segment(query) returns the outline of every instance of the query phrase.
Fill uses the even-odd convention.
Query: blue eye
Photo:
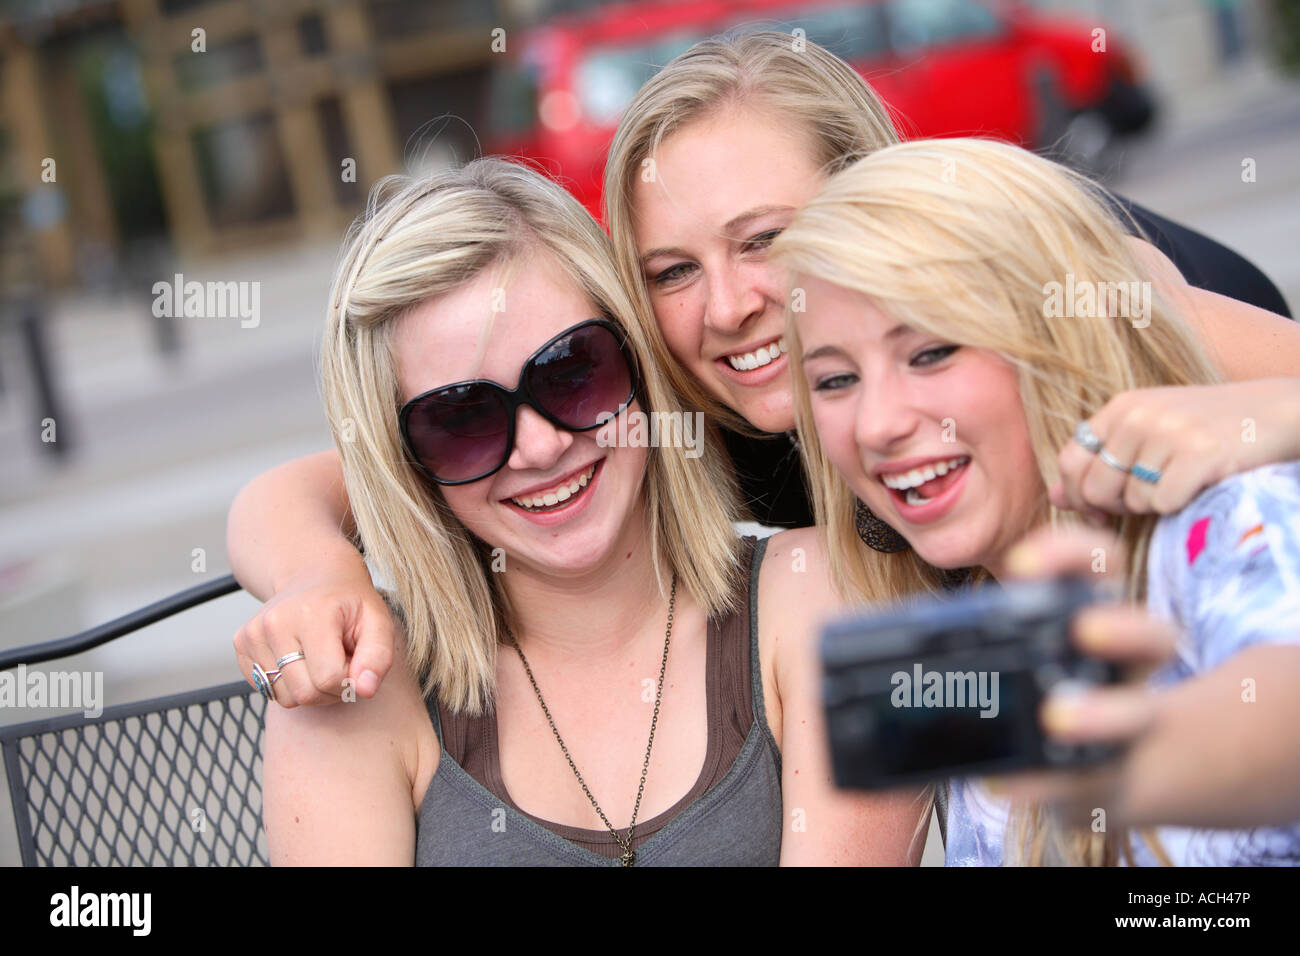
[[[849,387],[857,381],[857,377],[849,373],[835,373],[818,380],[813,386],[813,391],[832,391]]]
[[[685,273],[679,270],[688,270],[694,267],[688,263],[680,263],[672,266],[652,277],[650,281],[656,284],[665,284],[683,278]]]
[[[923,350],[915,355],[911,361],[911,365],[929,366],[937,363],[957,351],[961,347],[956,345],[947,345]]]
[[[766,249],[783,230],[778,228],[760,234],[753,237],[745,243],[746,247],[750,249]]]

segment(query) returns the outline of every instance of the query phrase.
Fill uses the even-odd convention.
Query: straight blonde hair
[[[1058,456],[1079,422],[1096,414],[1114,395],[1137,388],[1215,383],[1220,378],[1189,328],[1161,300],[1131,248],[1123,224],[1096,184],[1060,165],[1004,143],[972,138],[909,142],[878,151],[834,176],[773,244],[772,259],[788,268],[792,285],[808,275],[863,294],[889,316],[950,343],[994,351],[1017,368],[1019,390],[1044,491],[1034,521],[1056,525],[1076,520],[1052,508],[1045,490],[1058,479]],[[890,555],[867,550],[854,526],[855,494],[828,460],[813,424],[809,386],[801,370],[797,312],[787,309],[787,339],[792,360],[796,420],[818,523],[825,528],[833,576],[841,593],[853,600],[891,601],[942,589],[944,572],[927,565],[912,550]],[[1118,842],[1083,833],[1060,835],[1042,825],[1041,807],[1019,813],[1008,846],[1011,862],[1114,863]],[[1051,285],[1150,291],[1149,312],[1139,317],[1126,297],[1096,295],[1092,314],[1066,318],[1048,315]],[[1145,600],[1146,551],[1158,515],[1116,517],[1111,523],[1131,557],[1126,592],[1133,600]]]
[[[898,141],[886,108],[862,78],[846,63],[817,44],[779,31],[733,32],[699,41],[665,66],[639,90],[620,121],[606,161],[602,211],[612,239],[620,279],[646,313],[653,315],[634,232],[633,191],[638,178],[649,175],[648,161],[668,136],[699,120],[706,119],[729,107],[755,106],[768,110],[805,132],[817,165],[828,174],[881,147]],[[740,416],[716,400],[671,356],[656,325],[650,332],[655,358],[666,371],[672,384],[689,402],[732,430],[751,435],[762,434]]]
[[[420,302],[452,292],[491,266],[515,263],[530,252],[547,252],[598,309],[625,329],[640,371],[644,411],[682,412],[683,406],[656,365],[646,332],[653,322],[624,291],[614,268],[608,239],[584,208],[558,185],[532,169],[490,157],[426,177],[390,176],[376,184],[364,213],[349,230],[333,281],[320,358],[320,382],[330,427],[339,453],[360,543],[376,569],[394,585],[389,599],[405,625],[411,670],[452,709],[479,715],[492,704],[497,652],[512,613],[498,574],[490,573],[491,550],[455,518],[439,489],[417,472],[404,450],[397,418],[401,402],[393,340],[397,320]],[[740,568],[733,522],[739,514],[738,494],[715,428],[707,430],[701,457],[687,460],[684,448],[651,447],[643,490],[651,558],[657,570],[664,562],[710,615],[733,609]],[[660,574],[659,589],[667,597],[667,583]]]

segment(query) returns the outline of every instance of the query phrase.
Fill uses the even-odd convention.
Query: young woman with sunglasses
[[[1158,484],[1160,462],[1098,440],[1085,423],[1115,395],[1127,390],[1214,383],[1218,374],[1171,302],[1159,295],[1140,317],[1131,298],[1099,296],[1089,312],[1061,317],[1044,308],[1045,292],[1054,280],[1142,284],[1152,280],[1121,239],[1122,225],[1088,184],[1052,163],[1004,143],[961,139],[911,142],[880,151],[838,174],[802,209],[772,249],[806,307],[790,313],[790,346],[801,441],[839,584],[849,593],[899,599],[942,589],[945,572],[969,568],[972,586],[1013,575],[1016,545],[1028,531],[1072,521],[1048,500],[1066,443],[1098,459],[1117,489],[1129,480]],[[1006,801],[975,781],[953,781],[947,836],[948,861],[956,864],[1170,862],[1182,865],[1300,864],[1300,702],[1300,464],[1286,462],[1228,476],[1170,515],[1127,516],[1109,523],[1131,557],[1124,591],[1177,631],[1176,653],[1154,678],[1158,694],[1139,684],[1048,700],[1044,725],[1063,740],[1123,744],[1116,763],[1053,782],[1063,815],[1053,818],[1039,805]],[[859,498],[900,532],[911,548],[884,557],[864,549],[853,528]],[[1089,650],[1123,658],[1133,634],[1090,627],[1076,635]],[[1125,827],[1177,824],[1133,840]]]
[[[684,411],[649,355],[643,327],[616,277],[606,235],[563,188],[522,167],[490,158],[428,179],[386,181],[348,239],[333,287],[321,358],[322,390],[358,529],[398,618],[397,662],[373,699],[326,708],[268,709],[264,755],[264,816],[272,862],[451,865],[732,865],[905,863],[920,807],[915,795],[849,796],[834,792],[820,745],[810,622],[801,608],[836,605],[815,534],[794,530],[763,541],[737,538],[735,484],[712,430],[698,456],[682,446],[609,443],[601,428],[632,414]],[[260,689],[274,699],[296,674],[320,677],[332,664],[282,645],[253,672]]]

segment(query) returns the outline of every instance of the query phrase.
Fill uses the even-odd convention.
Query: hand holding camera
[[[1114,539],[1093,529],[1032,535],[1010,555],[1003,588],[991,587],[830,624],[823,634],[824,697],[836,784],[856,788],[888,787],[955,776],[1018,773],[998,783],[1019,798],[1094,804],[1117,786],[1115,757],[1153,722],[1157,696],[1141,682],[1150,667],[1166,659],[1174,646],[1174,630],[1133,605],[1108,603],[1101,582],[1122,573],[1122,550]],[[1111,573],[1095,574],[1097,547],[1102,547]]]

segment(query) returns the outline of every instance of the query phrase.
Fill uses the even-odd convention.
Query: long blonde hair
[[[349,230],[334,278],[320,358],[321,387],[329,422],[341,460],[361,545],[377,570],[393,584],[392,600],[404,621],[412,671],[452,709],[479,714],[490,705],[494,692],[496,651],[511,613],[500,577],[489,570],[490,550],[456,519],[439,491],[411,466],[403,448],[396,416],[401,402],[393,340],[397,320],[415,305],[458,288],[490,266],[510,264],[532,250],[547,251],[594,305],[626,330],[641,373],[643,410],[682,411],[681,403],[654,362],[646,331],[654,323],[625,293],[614,270],[608,239],[587,212],[556,183],[521,165],[491,158],[425,177],[389,176],[374,187],[366,211]],[[651,447],[643,487],[651,560],[657,570],[665,562],[708,614],[731,608],[739,572],[733,521],[739,513],[737,492],[715,429],[708,430],[701,457],[688,461],[682,448]]]
[[[1131,249],[1124,225],[1093,183],[1067,169],[1017,147],[982,139],[913,141],[880,150],[834,176],[773,244],[772,257],[789,269],[792,284],[807,275],[861,293],[891,317],[948,342],[994,351],[1015,366],[1032,448],[1044,488],[1035,523],[1074,521],[1051,506],[1045,490],[1058,479],[1058,455],[1079,421],[1093,416],[1112,396],[1136,388],[1214,383],[1219,376],[1187,326],[1161,301]],[[828,460],[812,422],[809,386],[801,371],[797,312],[787,309],[796,419],[818,525],[825,527],[833,576],[842,593],[855,600],[889,601],[942,588],[942,572],[924,563],[911,551],[887,555],[865,549],[854,530],[855,495]],[[1093,833],[1059,837],[1041,823],[1041,808],[1029,808],[1012,827],[1020,836],[1008,842],[1013,862],[1023,847],[1030,861],[1113,862],[1116,841],[1097,841]],[[1146,548],[1157,517],[1137,515],[1112,521],[1131,558],[1126,591],[1134,601],[1145,598]],[[1093,289],[1093,313],[1069,319],[1048,315],[1054,289]],[[1150,304],[1143,316],[1131,296],[1135,292]]]
[[[871,89],[849,65],[817,44],[782,32],[762,32],[730,33],[702,40],[671,61],[640,89],[621,119],[606,161],[603,196],[604,218],[612,239],[620,279],[646,312],[652,314],[634,231],[633,190],[648,160],[670,134],[730,106],[753,105],[767,109],[805,130],[817,164],[827,174],[874,150],[898,141],[887,110]],[[656,326],[650,337],[656,360],[665,368],[674,387],[693,404],[735,431],[758,434],[744,419],[717,401],[673,358]]]

